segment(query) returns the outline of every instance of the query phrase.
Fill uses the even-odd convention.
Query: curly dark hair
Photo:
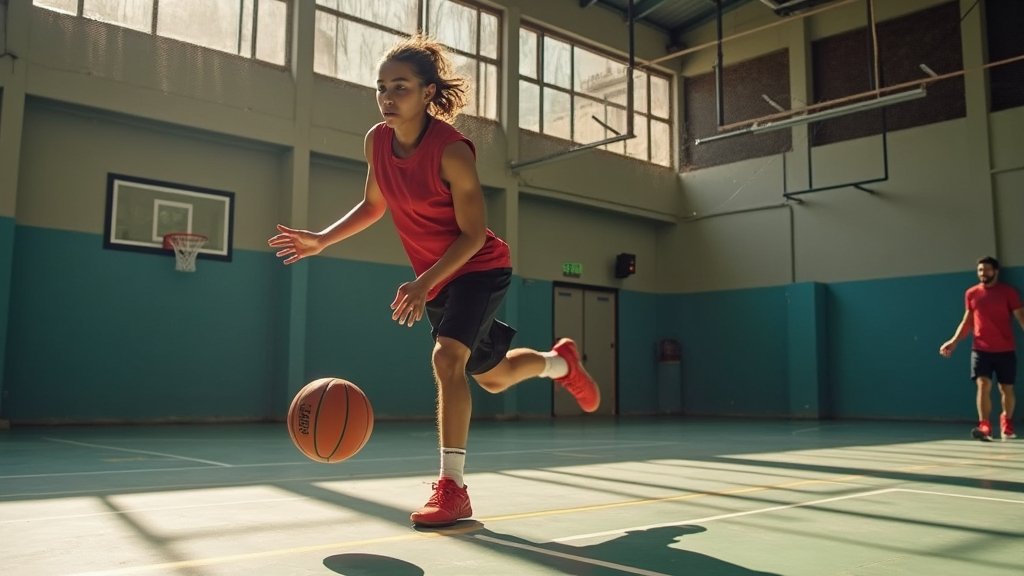
[[[999,270],[1000,266],[998,260],[991,256],[985,256],[978,259],[977,264],[980,265],[986,264],[991,266],[994,270]]]
[[[469,83],[466,79],[457,75],[447,53],[448,49],[438,42],[424,35],[418,34],[399,42],[384,55],[380,62],[393,61],[403,62],[410,65],[415,73],[426,85],[435,84],[436,90],[433,98],[426,109],[428,113],[443,120],[449,121],[455,118],[468,102]]]

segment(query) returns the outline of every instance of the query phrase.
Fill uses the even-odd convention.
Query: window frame
[[[292,27],[294,14],[293,5],[293,0],[269,0],[282,3],[285,7],[285,30],[283,64],[257,58],[257,48],[259,25],[259,7],[262,0],[252,0],[253,5],[251,35],[249,46],[250,56],[239,54],[244,32],[239,25],[236,45],[240,48],[235,52],[230,52],[214,47],[162,35],[157,32],[160,12],[159,8],[160,0],[150,0],[152,7],[152,14],[148,30],[138,30],[115,22],[104,20],[94,20],[113,26],[133,30],[169,41],[177,42],[202,49],[211,50],[217,53],[253,61],[280,69],[288,69],[291,63]],[[69,15],[79,18],[87,19],[84,15],[84,7],[86,0],[76,0],[75,13]],[[30,0],[33,8],[41,9],[63,14],[68,13],[43,5],[37,5],[34,0]]]
[[[461,113],[489,120],[500,120],[502,81],[501,67],[502,63],[502,55],[503,15],[501,11],[471,0],[444,0],[474,10],[476,19],[477,32],[475,40],[475,54],[441,42],[450,53],[473,61],[476,69],[476,81],[472,83],[474,112],[463,110]],[[410,32],[391,27],[359,17],[331,7],[315,3],[315,11],[325,13],[337,18],[372,28],[385,33],[397,36],[410,37]],[[494,117],[481,114],[487,107],[480,97],[485,83],[481,81],[484,64],[489,64],[497,70],[493,109]],[[497,19],[496,57],[485,56],[482,52],[482,36],[480,32],[484,12]],[[433,34],[428,27],[431,7],[436,0],[416,0],[417,12],[416,33]],[[362,87],[368,87],[357,82],[336,76],[322,74],[314,71],[315,75]]]
[[[578,98],[588,102],[604,104],[621,111],[624,117],[628,111],[626,103],[605,102],[575,88],[576,76],[576,49],[582,50],[608,59],[628,69],[628,61],[623,57],[605,49],[560,33],[542,24],[524,19],[517,33],[526,30],[536,36],[535,63],[536,77],[525,76],[517,68],[516,73],[519,83],[526,82],[536,87],[539,95],[538,106],[538,134],[563,139],[545,132],[544,90],[550,89],[569,95],[569,141],[575,144],[588,144],[576,140],[576,103]],[[643,94],[645,101],[643,109],[634,101],[632,115],[642,117],[648,128],[644,131],[646,136],[645,158],[629,153],[629,140],[603,145],[602,149],[625,157],[669,168],[673,168],[673,155],[677,139],[674,135],[672,97],[673,85],[671,76],[660,71],[644,69],[634,65],[633,74],[642,74],[645,87]],[[569,45],[570,50],[569,59],[569,89],[544,80],[544,65],[545,41],[546,36]],[[653,126],[656,121],[669,126],[669,152],[667,165],[654,161],[653,138]],[[668,84],[668,117],[656,115],[652,108],[653,96],[651,86],[653,77],[659,77]],[[633,80],[634,99],[637,92],[637,78]],[[536,132],[530,128],[523,128],[520,124],[520,129]],[[634,127],[634,133],[639,131]]]

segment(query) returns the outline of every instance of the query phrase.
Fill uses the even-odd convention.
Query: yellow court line
[[[464,535],[479,530],[480,524],[462,528],[452,528],[436,532],[421,532],[368,539],[261,551],[255,552],[114,569],[79,573],[71,576],[94,576],[138,573],[158,570],[206,566],[244,560],[248,560],[333,549],[348,548],[384,543]],[[547,510],[481,518],[478,523],[494,522],[595,511],[675,501],[691,500],[706,497],[728,496],[817,484],[848,484],[855,480],[867,478],[870,474],[855,474],[832,479],[809,479],[759,486],[752,486],[712,492],[699,492],[680,495],[650,498],[595,505]],[[953,461],[945,463],[909,466],[893,470],[898,472],[956,465],[964,465],[964,461]]]
[[[188,568],[215,565],[240,560],[248,560],[293,554],[376,544],[418,539],[426,539],[446,536],[459,535],[477,530],[478,526],[461,529],[451,529],[444,532],[422,532],[361,540],[276,549],[257,552],[212,557],[130,567],[108,570],[93,571],[74,574],[70,576],[95,576],[136,573],[157,570]]]
[[[803,480],[773,485],[747,487],[715,492],[699,492],[682,495],[643,499],[598,505],[546,510],[517,514],[480,518],[477,524],[463,528],[450,528],[435,532],[420,532],[361,540],[267,550],[256,552],[122,568],[78,573],[70,576],[93,576],[129,574],[161,570],[206,566],[231,562],[342,548],[442,537],[460,536],[478,530],[483,523],[564,514],[568,514],[672,501],[688,500],[705,497],[723,496],[778,489],[811,484],[843,484],[845,480],[849,480],[863,477],[863,475],[854,475],[832,480]]]
[[[721,491],[709,492],[698,492],[686,494],[633,500],[603,504],[529,512],[483,518],[479,520],[483,522],[495,522],[515,519],[519,519],[612,509],[632,506],[652,504],[674,501],[690,500],[705,497],[726,496],[770,490],[790,488],[797,486],[815,484],[843,484],[847,481],[864,477],[864,475],[852,475],[835,479],[802,480],[778,484],[759,486],[752,486]]]

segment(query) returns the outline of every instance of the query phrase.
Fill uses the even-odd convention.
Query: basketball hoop
[[[164,236],[164,248],[173,250],[175,257],[175,270],[183,272],[194,272],[197,254],[201,248],[207,241],[207,237],[201,234],[183,233],[169,233]]]

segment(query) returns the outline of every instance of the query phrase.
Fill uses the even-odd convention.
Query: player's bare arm
[[[965,311],[963,318],[956,330],[952,338],[940,346],[940,354],[945,357],[950,357],[955,349],[958,342],[968,337],[973,327],[970,309]]]
[[[281,225],[277,226],[279,233],[268,240],[269,245],[280,249],[275,255],[285,258],[283,264],[291,264],[303,258],[316,255],[329,246],[361,232],[381,218],[386,210],[386,203],[375,179],[372,162],[373,138],[372,128],[364,138],[364,153],[367,159],[368,167],[363,200],[345,215],[329,227],[319,232],[292,229]]]
[[[1013,313],[1014,316],[1017,320],[1019,325],[1021,326],[1022,330],[1024,330],[1024,307],[1014,310]]]

